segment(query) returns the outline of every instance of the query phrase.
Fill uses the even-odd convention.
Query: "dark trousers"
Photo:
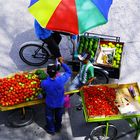
[[[59,48],[59,44],[62,38],[59,32],[56,32],[52,33],[52,34],[49,38],[42,40],[48,44],[48,48],[50,51],[52,55],[54,55],[55,58],[61,57],[60,49]]]
[[[64,108],[63,107],[61,108],[51,108],[47,106],[46,107],[46,127],[47,131],[48,131],[53,133],[59,130],[60,128],[61,130],[62,124],[61,125],[62,122],[62,116],[64,112]]]

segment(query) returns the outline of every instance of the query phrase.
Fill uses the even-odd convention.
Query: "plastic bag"
[[[66,108],[70,108],[71,107],[70,102],[70,96],[69,95],[65,95],[64,100],[64,107]]]

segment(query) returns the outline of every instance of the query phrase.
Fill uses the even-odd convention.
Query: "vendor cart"
[[[87,32],[83,35],[81,35],[79,41],[77,49],[77,53],[80,54],[86,51],[89,51],[91,54],[91,61],[92,61],[94,66],[97,66],[102,68],[107,71],[108,71],[109,75],[110,78],[119,79],[120,75],[121,65],[122,58],[124,45],[124,42],[120,42],[120,37],[107,35],[91,33],[89,32]],[[72,62],[73,64],[73,71],[79,71],[80,62],[79,62],[76,57]]]
[[[115,126],[111,124],[109,124],[109,121],[114,120],[118,120],[123,119],[127,120],[130,125],[134,128],[136,129],[136,133],[135,138],[139,138],[138,137],[140,133],[140,118],[139,120],[140,114],[140,89],[137,83],[131,83],[127,84],[112,84],[100,85],[96,85],[85,87],[85,88],[81,93],[82,98],[83,108],[85,119],[86,122],[105,122],[104,124],[95,128],[91,131],[90,136],[91,140],[103,137],[107,139],[111,139],[113,140],[117,134],[117,130]],[[110,95],[105,90],[105,87],[109,87],[106,90],[110,90],[115,89],[116,94],[114,97],[115,99],[113,103],[115,102],[115,105],[114,104],[110,104],[111,100],[112,97],[109,97],[105,98],[105,94],[106,94]],[[102,93],[104,92],[104,97],[97,97],[97,92]],[[129,89],[132,87],[133,87],[133,91],[131,92],[135,93],[134,97]],[[95,101],[92,105],[91,100],[91,99]],[[111,95],[113,92],[109,91]],[[113,108],[113,106],[115,107],[116,107],[117,108]],[[108,111],[112,110],[112,112]],[[102,90],[101,92],[98,91]],[[90,96],[93,95],[94,93],[94,96]],[[88,92],[91,91],[91,93]],[[101,104],[101,105],[98,104],[102,103]],[[106,102],[109,101],[108,103]],[[104,103],[104,108],[103,106]],[[109,110],[107,109],[110,108]]]
[[[31,71],[22,71],[15,73],[13,73],[3,78],[0,78],[0,111],[8,111],[12,110],[7,119],[7,124],[14,127],[20,127],[31,124],[33,122],[34,116],[34,112],[32,108],[30,107],[32,106],[45,103],[45,99],[44,98],[43,93],[40,87],[40,78],[45,78],[46,74],[45,75],[46,68],[42,68],[38,69],[35,69]],[[67,94],[79,92],[79,90],[77,90],[73,91],[65,92],[65,94]]]
[[[129,102],[130,106],[124,108],[126,109],[122,109],[120,105],[118,114],[112,115],[98,115],[94,116],[93,114],[91,115],[89,115],[85,100],[85,93],[82,89],[80,92],[81,92],[84,116],[85,116],[85,121],[89,123],[92,122],[106,122],[106,124],[105,124],[93,129],[90,134],[90,137],[94,137],[97,131],[103,131],[106,137],[110,136],[110,130],[114,132],[113,136],[117,134],[117,132],[116,127],[110,124],[109,123],[110,120],[115,120],[124,119],[128,121],[131,125],[131,126],[135,128],[137,133],[136,132],[136,137],[138,137],[140,130],[139,125],[140,127],[140,119],[139,121],[140,114],[139,110],[140,106],[140,90],[138,84],[139,83],[131,83],[127,84],[106,84],[96,85],[86,86],[89,87],[104,86],[114,88],[118,91],[119,89],[119,93],[117,92],[115,98],[118,94],[122,99],[125,94],[126,97],[126,91],[124,91],[132,86],[134,88],[135,92],[135,99],[131,94],[131,97],[129,93],[127,94],[127,98],[125,102]],[[33,112],[30,107],[29,109],[28,107],[33,106],[38,104],[42,104],[45,102],[44,98],[33,98],[35,99],[29,98],[33,100],[25,100],[22,102],[17,103],[13,105],[11,105],[7,103],[2,105],[2,100],[0,100],[1,105],[0,106],[0,111],[3,111],[14,110],[8,117],[8,121],[11,125],[15,127],[19,127],[27,125],[33,122]],[[10,79],[14,80],[14,77],[12,76],[17,76],[21,75],[16,73],[2,79],[5,81],[6,79],[10,84]],[[77,90],[73,91],[65,92],[65,94],[77,93],[80,90]],[[20,83],[21,87],[22,87],[24,83],[21,83],[21,81],[18,81],[20,79],[16,79],[18,83],[19,84]],[[14,90],[14,87],[10,86],[10,90]],[[35,73],[32,71],[28,73],[30,74]],[[2,81],[0,81],[1,87],[3,86],[2,83]],[[35,84],[35,81],[31,81],[32,84]],[[133,110],[128,109],[131,107]],[[33,80],[35,80],[35,77],[33,77]],[[28,76],[29,80],[30,82],[30,78]],[[23,89],[22,90],[22,92],[24,92]],[[93,108],[92,104],[91,107],[92,108]],[[26,81],[25,81],[26,83],[28,82]],[[19,92],[21,89],[21,88],[18,89],[20,89]],[[0,94],[1,96],[3,95],[1,94]],[[126,111],[127,109],[128,111],[128,112]],[[21,74],[22,76],[22,71]],[[135,119],[136,121],[133,120]]]
[[[28,107],[44,103],[44,98],[43,98],[39,96],[41,92],[41,96],[42,94],[42,92],[40,88],[40,81],[39,79],[40,75],[43,79],[45,75],[46,68],[41,68],[39,69],[35,69],[31,71],[22,71],[15,73],[13,73],[3,78],[0,78],[0,111],[6,111],[13,110],[13,111],[8,117],[8,123],[13,126],[16,127],[24,126],[29,124],[32,123],[34,115],[33,113],[34,113],[32,109]],[[100,72],[97,71],[98,76],[94,82],[98,83],[108,83],[108,78],[106,75],[99,71]],[[79,92],[79,90],[69,91],[68,92],[66,88],[67,93],[66,91],[65,94],[75,93]],[[37,74],[38,72],[39,74],[38,76]],[[35,73],[37,71],[38,71],[36,74]],[[104,77],[101,76],[105,75],[104,76]]]

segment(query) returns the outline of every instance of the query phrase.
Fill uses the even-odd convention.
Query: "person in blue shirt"
[[[75,47],[74,40],[76,40],[76,35],[72,35],[68,33],[53,31],[49,30],[45,28],[42,28],[38,22],[37,21],[36,19],[34,22],[35,33],[38,39],[39,39],[47,43],[48,44],[48,48],[53,56],[56,58],[62,57],[61,56],[60,50],[59,48],[59,44],[61,40],[62,39],[61,34],[65,35],[69,35],[71,39],[74,49]]]
[[[60,50],[59,48],[59,44],[62,38],[59,32],[52,31],[45,28],[42,28],[38,22],[37,21],[36,19],[34,22],[34,24],[35,32],[38,39],[42,40],[48,44],[48,48],[53,56],[56,58],[62,57],[61,56]]]
[[[46,124],[47,124],[45,128],[48,133],[53,135],[54,134],[61,129],[62,124],[62,117],[64,110],[64,88],[65,84],[71,76],[72,72],[70,68],[63,62],[63,58],[62,57],[58,59],[61,65],[64,70],[65,71],[63,75],[61,75],[57,76],[57,70],[56,65],[52,64],[49,64],[47,67],[47,72],[49,76],[44,80],[41,82],[41,86],[43,90],[44,90],[46,95],[45,99],[46,107]]]

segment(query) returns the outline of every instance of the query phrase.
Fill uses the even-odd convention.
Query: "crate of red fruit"
[[[132,95],[128,93],[127,97],[126,99],[125,95],[126,96],[123,91],[126,86],[122,85],[114,84],[108,84],[106,85],[101,85],[87,86],[83,88],[81,92],[84,110],[84,113],[86,122],[94,122],[101,121],[116,120],[124,118],[130,118],[136,116],[140,116],[140,112],[131,112],[131,114],[128,110],[128,113],[123,113],[122,110],[125,106],[125,110],[130,107],[129,105],[133,106],[132,105],[133,103],[131,98],[127,98]],[[137,92],[138,97],[140,97],[140,95],[138,89],[135,84],[127,84],[128,86],[126,87],[134,86],[134,87]],[[138,105],[139,103],[139,107],[140,109],[140,105],[139,102],[134,99],[135,103],[136,104]],[[123,99],[123,104],[122,102]],[[124,101],[125,100],[127,101]]]
[[[15,73],[3,78],[0,78],[0,110],[3,111],[9,110],[26,106],[39,103],[37,100],[41,98],[43,98],[43,91],[40,86],[40,84],[41,80],[45,78],[47,76],[44,71],[45,70],[32,70],[34,71],[26,72],[21,72]]]
[[[100,85],[96,86],[90,86],[84,87],[82,92],[83,98],[84,108],[85,118],[87,122],[94,121],[99,121],[104,120],[108,115],[109,119],[111,116],[115,116],[119,114],[119,111],[117,107],[114,102],[116,97],[116,94],[115,87],[111,87]]]

